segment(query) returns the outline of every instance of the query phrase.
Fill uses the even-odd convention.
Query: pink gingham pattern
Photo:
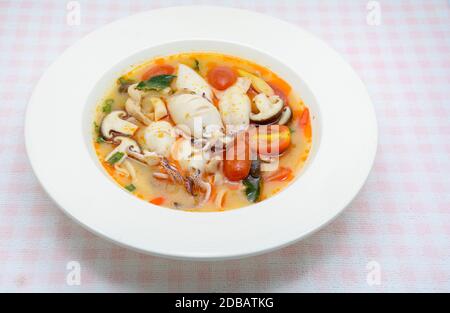
[[[49,0],[39,1],[0,1],[0,161],[0,291],[52,291],[73,292],[138,291],[291,292],[331,291],[336,292],[450,291],[450,2],[443,0],[403,1],[378,1],[381,7],[380,25],[369,25],[366,19],[373,1],[287,1],[232,1],[80,1],[81,21],[80,26],[68,26],[66,20],[68,1]],[[272,253],[240,260],[201,263],[169,260],[140,254],[117,246],[86,231],[63,214],[42,190],[31,170],[24,148],[23,124],[26,105],[35,84],[46,68],[64,49],[89,32],[113,20],[144,10],[182,4],[206,4],[239,7],[266,13],[299,25],[324,39],[350,62],[366,84],[376,109],[379,127],[379,149],[373,170],[360,194],[340,217],[326,228],[303,241]],[[81,265],[81,285],[70,285],[66,283],[67,265],[72,260]],[[381,273],[379,284],[371,284],[374,268]]]

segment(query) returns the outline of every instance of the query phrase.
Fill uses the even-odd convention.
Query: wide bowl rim
[[[32,167],[39,181],[46,191],[64,212],[85,227],[94,232],[119,244],[141,252],[167,257],[180,259],[213,260],[248,256],[270,251],[301,239],[316,231],[334,219],[356,195],[366,180],[374,161],[376,150],[377,134],[376,121],[372,105],[362,82],[346,62],[320,40],[308,33],[289,24],[261,14],[237,9],[228,9],[216,7],[190,7],[176,7],[154,10],[142,13],[113,22],[88,35],[66,51],[50,67],[37,84],[27,108],[25,128],[26,148]],[[76,209],[67,201],[67,197],[62,199],[61,190],[56,191],[55,184],[50,185],[44,171],[48,169],[48,164],[43,165],[42,154],[37,157],[36,143],[37,139],[36,130],[42,131],[35,115],[38,111],[35,106],[45,98],[43,90],[49,78],[57,72],[55,68],[64,67],[65,58],[76,57],[76,50],[83,46],[83,42],[92,42],[93,37],[100,36],[109,31],[116,30],[138,21],[142,22],[144,17],[156,17],[187,14],[191,16],[197,14],[208,14],[215,17],[238,14],[251,20],[264,21],[280,29],[292,31],[304,39],[315,44],[317,49],[325,49],[327,58],[331,58],[342,67],[342,73],[347,74],[352,87],[356,89],[365,107],[366,133],[369,142],[367,146],[368,152],[359,156],[361,163],[357,178],[353,179],[351,191],[346,195],[345,199],[340,199],[333,204],[335,208],[325,217],[311,219],[315,221],[314,226],[306,228],[300,233],[291,228],[289,235],[281,236],[274,240],[266,234],[263,237],[271,242],[259,242],[253,250],[249,245],[251,238],[241,250],[229,247],[222,252],[212,246],[213,242],[200,242],[208,246],[204,249],[194,250],[153,248],[138,238],[139,234],[134,234],[135,243],[127,239],[125,233],[118,234],[118,222],[112,218],[104,223],[110,223],[109,227],[103,228],[85,221],[90,218],[97,218],[94,213],[87,213]],[[167,212],[154,215],[179,221],[178,216],[187,216],[181,212]],[[194,223],[217,222],[209,217],[225,214],[206,214],[207,218],[201,217],[195,219]],[[240,37],[238,41],[231,40],[228,36],[221,34],[218,39],[239,44]],[[226,211],[227,215],[242,215],[239,211],[244,212],[245,208],[231,211]],[[199,36],[191,36],[182,40],[198,40]],[[110,234],[111,226],[117,228],[114,235]],[[183,39],[172,35],[174,43]],[[223,234],[217,236],[217,242],[224,240]],[[172,241],[167,241],[168,246],[175,246],[173,238]],[[253,222],[251,230],[258,230]],[[261,50],[267,53],[265,45]],[[209,252],[207,248],[211,248],[214,252]],[[122,197],[124,201],[128,201],[126,197]],[[180,225],[186,226],[183,221]],[[278,58],[275,51],[274,57]],[[239,240],[238,236],[233,240]],[[129,52],[138,53],[134,50]],[[325,123],[324,128],[328,127]],[[47,93],[47,97],[51,98]]]

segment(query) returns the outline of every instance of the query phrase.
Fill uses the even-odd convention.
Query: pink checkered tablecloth
[[[450,291],[450,4],[446,0],[400,1],[366,1],[362,0],[332,1],[242,1],[138,1],[65,1],[61,0],[29,1],[0,1],[0,152],[0,291],[79,292],[134,291],[175,292],[211,291],[216,292],[307,292],[322,291],[339,292]],[[63,214],[41,188],[32,172],[25,152],[23,130],[25,108],[34,86],[49,64],[66,48],[87,33],[113,20],[145,10],[182,4],[204,4],[239,7],[266,13],[297,24],[324,39],[350,62],[366,84],[376,109],[379,128],[379,149],[373,170],[364,188],[345,212],[329,226],[303,241],[272,253],[240,260],[202,263],[170,260],[144,255],[119,247],[86,231]],[[66,16],[80,5],[80,26],[67,23]],[[74,264],[80,265],[80,285],[68,279]]]

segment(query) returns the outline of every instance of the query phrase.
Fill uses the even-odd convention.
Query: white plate
[[[339,55],[320,40],[303,30],[285,22],[257,13],[227,8],[197,7],[180,7],[149,11],[114,22],[90,34],[68,49],[45,73],[35,88],[27,110],[25,135],[28,154],[37,177],[53,200],[70,216],[89,229],[120,244],[145,252],[173,258],[216,259],[243,257],[269,251],[303,238],[328,223],[345,208],[361,188],[372,166],[377,147],[377,130],[374,110],[363,83]],[[307,164],[300,177],[285,190],[263,202],[232,211],[211,213],[190,213],[151,205],[122,190],[104,173],[93,151],[90,134],[94,106],[117,77],[135,64],[157,55],[199,50],[218,51],[251,59],[272,69],[290,82],[310,108],[313,118],[313,150]]]

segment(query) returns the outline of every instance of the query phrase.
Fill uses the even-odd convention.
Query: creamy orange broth
[[[199,63],[199,73],[206,79],[207,72],[215,65],[225,65],[235,69],[243,69],[251,73],[257,74],[273,87],[282,91],[286,96],[293,113],[293,117],[287,125],[291,131],[291,145],[280,157],[279,166],[291,169],[294,176],[283,181],[264,181],[264,178],[269,176],[270,172],[262,173],[263,181],[260,202],[283,190],[297,177],[307,158],[311,148],[312,135],[310,117],[308,116],[306,124],[300,122],[306,106],[287,82],[265,67],[237,57],[215,53],[203,53],[184,53],[157,58],[137,66],[123,77],[137,81],[142,81],[141,77],[148,69],[155,65],[168,64],[175,67],[181,63],[191,67],[195,67],[196,59]],[[153,170],[142,163],[132,160],[138,183],[134,185],[136,189],[131,192],[144,201],[170,208],[201,212],[212,211],[221,211],[239,208],[252,204],[248,201],[242,183],[235,184],[227,183],[213,187],[211,199],[204,206],[198,207],[197,200],[185,191],[183,187],[172,182],[158,179],[152,176]],[[131,184],[131,179],[115,170],[113,166],[105,161],[105,157],[114,149],[115,145],[104,142],[97,143],[98,129],[93,129],[93,140],[96,153],[107,173],[123,188],[125,192],[129,192],[125,187]],[[102,111],[103,104],[108,99],[114,99],[112,110],[123,110],[128,94],[118,92],[118,86],[114,85],[100,102],[97,107],[93,125],[100,125],[102,120],[105,115]],[[214,201],[217,194],[222,187],[228,190],[222,203],[222,207],[218,207]],[[137,131],[132,138],[140,143],[141,132]],[[169,116],[163,119],[173,123]],[[146,125],[138,124],[141,128]]]

